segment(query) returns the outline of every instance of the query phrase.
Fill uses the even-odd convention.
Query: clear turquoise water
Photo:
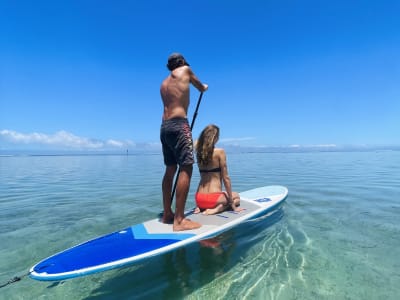
[[[218,237],[219,246],[212,248],[198,244],[149,260],[142,264],[57,283],[35,281],[28,277],[0,289],[0,299],[326,299],[400,299],[400,152],[383,151],[378,152],[284,153],[254,153],[228,154],[232,182],[235,190],[242,191],[264,185],[280,184],[289,187],[289,197],[280,211],[265,220],[245,224]],[[31,266],[46,257],[81,242],[155,217],[161,211],[161,195],[160,184],[163,172],[161,155],[132,155],[128,156],[34,156],[0,157],[0,285],[16,275],[26,274]],[[193,177],[187,208],[192,206],[198,175],[196,170]]]

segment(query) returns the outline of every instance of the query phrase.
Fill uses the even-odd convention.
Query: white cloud
[[[338,146],[335,144],[321,144],[319,145],[315,145],[315,147],[322,148],[335,148]]]
[[[135,143],[129,140],[121,141],[116,140],[112,139],[107,140],[105,143],[108,146],[119,148],[135,147],[136,145]]]
[[[37,145],[56,147],[67,148],[80,149],[97,150],[113,148],[125,148],[129,146],[134,146],[134,143],[130,141],[120,141],[111,139],[107,141],[103,141],[95,139],[91,139],[84,137],[80,137],[69,132],[65,131],[59,131],[51,135],[40,133],[21,133],[11,130],[0,130],[0,140],[4,140],[14,144]]]
[[[123,142],[115,140],[109,139],[111,140],[109,140],[105,143],[110,146],[117,147],[121,147],[125,144]]]
[[[325,144],[309,145],[301,145],[296,144],[288,146],[290,148],[335,148],[338,146],[335,144]]]

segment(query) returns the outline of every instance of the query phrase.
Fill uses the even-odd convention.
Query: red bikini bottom
[[[217,206],[217,202],[221,195],[224,195],[225,197],[225,193],[224,192],[204,193],[199,193],[197,192],[195,196],[196,203],[199,208],[202,209],[211,209],[216,207]]]

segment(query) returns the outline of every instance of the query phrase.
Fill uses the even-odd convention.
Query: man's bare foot
[[[174,214],[169,214],[163,213],[163,215],[161,219],[161,222],[165,224],[173,224],[174,220]]]
[[[180,231],[196,229],[201,227],[202,225],[199,223],[192,221],[189,219],[183,219],[179,224],[175,219],[173,226],[173,231]]]
[[[199,207],[196,207],[193,212],[195,214],[197,214],[201,212],[201,211]]]

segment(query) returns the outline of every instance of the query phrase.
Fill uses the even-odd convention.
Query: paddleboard
[[[186,212],[186,217],[202,224],[200,228],[188,231],[174,232],[171,224],[164,224],[157,218],[88,241],[49,257],[31,267],[29,276],[34,279],[44,281],[58,281],[78,277],[129,265],[139,262],[145,259],[171,251],[194,242],[214,237],[244,222],[266,216],[280,206],[289,194],[287,188],[282,186],[265,186],[240,193],[241,201],[240,206],[245,209],[238,213],[231,211],[227,211],[214,215],[193,214],[193,210]]]

